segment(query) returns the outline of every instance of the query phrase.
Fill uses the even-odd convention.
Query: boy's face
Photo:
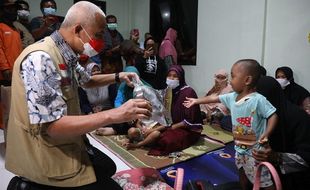
[[[238,93],[241,93],[246,86],[246,84],[247,76],[245,72],[242,68],[241,64],[234,64],[231,70],[231,78],[230,83],[234,91]]]

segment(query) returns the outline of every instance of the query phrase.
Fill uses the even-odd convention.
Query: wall
[[[294,77],[296,82],[303,85],[306,89],[310,90],[309,76],[310,72],[310,44],[308,41],[308,34],[310,31],[310,10],[309,12],[310,4],[310,0],[301,0],[297,1],[291,0],[269,0],[267,6],[267,21],[265,61],[266,69],[270,71],[269,74],[273,76],[277,67],[286,65],[292,68],[294,72]]]
[[[149,0],[106,0],[107,8],[107,14],[114,14],[118,19],[118,23],[119,29],[118,29],[125,39],[129,39],[129,34],[131,29],[136,28],[140,29],[140,42],[143,42],[144,38],[144,33],[149,31]]]
[[[234,0],[233,2],[229,0],[199,0],[198,21],[198,59],[196,67],[185,66],[187,80],[194,88],[200,96],[204,95],[206,90],[213,86],[213,73],[220,68],[224,68],[229,71],[232,64],[237,60],[243,58],[254,58],[264,65],[267,70],[269,75],[274,76],[274,72],[277,67],[286,65],[291,67],[294,71],[295,81],[310,90],[309,76],[310,70],[310,45],[307,38],[310,28],[310,13],[308,8],[310,7],[310,1],[306,0],[301,0],[297,1],[291,0],[254,0],[250,1],[242,0]],[[264,17],[266,14],[266,27],[264,27]]]
[[[260,60],[262,48],[263,25],[264,7],[264,1],[260,0],[254,0],[250,1],[242,0],[216,0],[199,0],[198,9],[198,26],[197,61],[197,66],[185,66],[186,77],[187,83],[193,87],[200,96],[204,95],[208,89],[212,87],[214,83],[214,73],[218,70],[222,68],[230,73],[230,66],[237,60],[243,58],[251,58]]]

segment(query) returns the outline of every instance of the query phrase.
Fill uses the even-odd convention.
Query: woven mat
[[[225,145],[221,143],[214,141],[206,140],[206,138],[201,138],[196,144],[191,147],[184,149],[179,157],[170,158],[167,156],[153,156],[147,155],[148,150],[147,148],[143,148],[132,150],[128,150],[120,144],[126,137],[125,135],[107,136],[98,136],[93,132],[89,134],[100,143],[108,149],[123,161],[130,167],[133,168],[146,167],[150,167],[158,169],[177,163],[193,158],[214,150],[224,147]],[[224,140],[222,139],[228,140],[227,134],[219,130],[218,133],[215,133],[216,128],[212,128],[204,127],[209,129],[205,130],[204,128],[204,134],[214,136],[218,138]],[[221,138],[219,138],[220,134],[225,135]]]
[[[227,131],[223,129],[219,126],[215,125],[204,125],[204,130],[203,128],[202,134],[206,135],[207,138],[210,139],[217,141],[221,143],[226,144],[233,141],[233,138],[232,133]]]

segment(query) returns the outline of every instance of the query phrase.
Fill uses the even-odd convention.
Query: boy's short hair
[[[252,81],[250,85],[252,88],[256,87],[258,81],[261,75],[261,67],[259,63],[256,60],[252,59],[240,59],[242,60],[238,60],[235,64],[242,64],[242,65],[247,73],[252,77]]]

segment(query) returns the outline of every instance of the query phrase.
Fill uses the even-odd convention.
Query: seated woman
[[[202,127],[202,120],[199,106],[197,104],[189,109],[185,109],[182,103],[183,103],[186,97],[197,98],[197,96],[194,90],[186,84],[185,79],[185,74],[183,68],[179,65],[172,65],[168,71],[167,79],[167,83],[168,87],[172,88],[172,92],[171,115],[173,124],[169,126],[163,131],[158,140],[151,149],[148,154],[153,155],[166,155],[172,152],[179,151],[189,147],[194,144],[198,141],[201,135]]]
[[[257,91],[266,97],[275,108],[276,106],[276,112],[279,118],[278,124],[273,133],[269,138],[269,143],[261,150],[252,152],[255,159],[259,161],[270,161],[278,170],[284,190],[301,190],[306,188],[304,187],[310,187],[310,137],[310,118],[304,111],[294,104],[293,104],[286,99],[280,86],[274,78],[270,77],[262,77],[258,82],[257,87]]]
[[[284,66],[285,67],[280,67],[276,69],[275,75],[277,80],[280,84],[284,92],[284,94],[288,100],[295,104],[299,106],[303,109],[310,115],[310,95],[309,91],[304,88],[296,83],[295,82],[293,76],[293,72],[291,68]]]
[[[208,104],[202,104],[201,106],[201,110],[206,113],[207,122],[218,124],[220,124],[220,122],[224,116],[228,116],[229,114],[229,110],[221,103],[212,103]],[[206,96],[215,95],[225,94],[233,91],[231,86],[228,81],[228,75],[226,71],[222,69],[220,69],[220,70],[216,72],[214,76],[215,78],[215,82],[214,86],[210,89],[206,95]]]
[[[109,86],[101,86],[103,87],[92,88],[88,88],[82,89],[84,88],[79,87],[80,106],[82,113],[87,114],[95,113],[113,108],[110,96],[109,95]],[[100,66],[93,62],[87,64],[86,67],[87,72],[91,75],[101,74]]]

